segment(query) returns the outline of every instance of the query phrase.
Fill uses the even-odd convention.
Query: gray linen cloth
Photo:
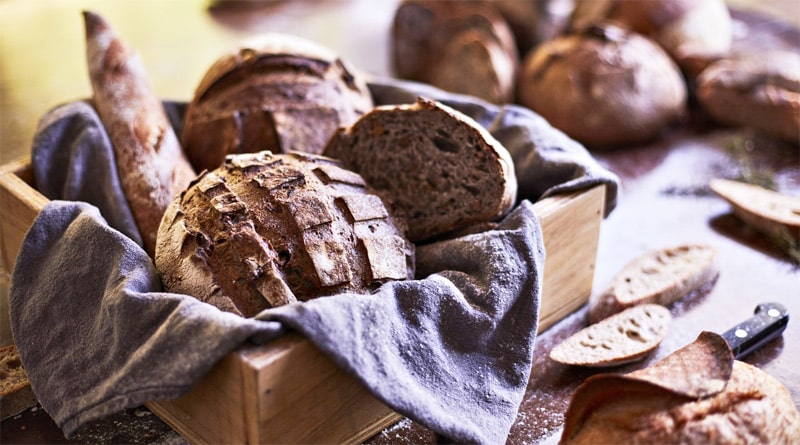
[[[377,104],[410,103],[419,95],[439,100],[475,118],[509,148],[516,163],[521,198],[517,207],[493,230],[417,247],[417,279],[386,284],[370,295],[343,294],[267,310],[250,319],[223,312],[189,296],[163,292],[153,263],[140,246],[141,240],[119,186],[109,140],[90,102],[78,101],[54,108],[42,118],[32,146],[32,162],[39,190],[51,200],[28,231],[15,265],[9,296],[13,334],[39,402],[69,438],[84,425],[122,409],[182,395],[220,359],[243,344],[262,344],[290,330],[299,331],[389,407],[455,442],[500,443],[506,439],[527,385],[537,329],[544,255],[540,228],[530,201],[551,194],[606,184],[608,212],[615,204],[619,182],[616,176],[600,167],[582,146],[571,140],[528,110],[513,106],[498,107],[417,84],[387,80],[369,84]],[[184,103],[166,102],[174,126],[179,132]]]

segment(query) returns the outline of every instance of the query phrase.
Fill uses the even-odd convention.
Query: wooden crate
[[[321,442],[358,443],[400,419],[399,415],[370,395],[361,385],[331,362],[310,342],[298,334],[289,334],[264,346],[242,348],[226,356],[187,394],[176,400],[149,403],[150,409],[188,439],[196,443],[306,443]],[[550,197],[535,203],[534,210],[541,223],[546,251],[539,331],[545,330],[585,303],[591,293],[600,226],[604,212],[605,190],[602,185],[588,190]],[[0,167],[0,241],[2,266],[10,272],[26,231],[47,201],[33,186],[33,176],[27,159]]]

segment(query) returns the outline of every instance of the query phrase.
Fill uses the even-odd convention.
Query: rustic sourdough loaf
[[[405,239],[401,226],[397,226],[378,196],[368,193],[365,182],[359,175],[341,167],[337,161],[317,155],[298,153],[276,154],[260,152],[252,154],[230,155],[219,168],[202,174],[166,211],[159,232],[155,263],[166,291],[188,294],[226,310],[249,317],[266,308],[347,291],[365,293],[386,281],[413,278],[414,246]]]
[[[390,40],[394,74],[398,77],[427,83],[452,92],[468,94],[496,103],[505,103],[513,100],[515,79],[519,64],[519,55],[514,36],[508,24],[491,2],[459,2],[420,0],[405,0],[398,6],[393,20]]]
[[[666,128],[684,116],[686,111],[687,88],[679,69],[662,48],[649,39],[608,23],[603,23],[578,32],[560,36],[542,44],[528,54],[523,62],[517,85],[519,102],[539,113],[554,126],[590,148],[609,147],[644,142],[656,137]]]
[[[415,104],[376,107],[348,128],[339,130],[326,146],[325,155],[339,159],[349,168],[359,173],[373,187],[387,197],[392,213],[405,220],[409,229],[409,239],[413,242],[422,241],[476,224],[494,221],[509,211],[516,200],[517,182],[510,154],[497,140],[471,118],[438,102],[419,98]]]
[[[666,335],[671,319],[669,310],[657,304],[646,304],[632,307],[594,324],[588,326],[569,337],[552,349],[549,356],[554,361],[565,364],[589,367],[602,367],[615,366],[640,360],[657,348]]]
[[[308,40],[284,34],[266,34],[260,43],[220,57],[207,71],[197,88],[185,115],[181,141],[193,166],[199,171],[205,169],[211,170],[221,165],[227,154],[254,152],[269,150],[275,153],[294,151],[320,153],[326,142],[338,127],[348,125],[374,106],[363,76],[329,49]]]
[[[158,227],[164,211],[176,194],[184,190],[195,176],[195,172],[183,153],[177,137],[167,117],[161,101],[155,94],[142,61],[136,52],[125,44],[103,18],[92,12],[84,12],[89,74],[93,91],[94,106],[109,135],[112,144],[121,185],[143,240],[145,250],[152,256],[154,251]]]
[[[711,246],[699,244],[691,244],[663,248],[650,251],[631,261],[615,276],[610,286],[602,293],[591,297],[589,304],[589,322],[595,323],[615,313],[635,305],[648,303],[668,305],[714,281],[719,273],[716,261],[716,250]]]
[[[13,416],[37,404],[37,400],[32,390],[26,373],[22,365],[19,354],[15,345],[0,346],[0,418],[4,419],[8,417]]]
[[[754,366],[735,360],[725,340],[717,334],[704,332],[692,343],[678,350],[649,367],[626,374],[605,373],[589,377],[574,393],[565,417],[565,424],[560,444],[756,444],[795,444],[800,442],[800,415],[787,389],[775,378]]]
[[[780,51],[776,50],[738,54],[712,63],[698,76],[696,84],[696,95],[703,109],[716,120],[724,124],[752,128],[764,134],[796,144],[800,144],[800,54],[793,51]]]

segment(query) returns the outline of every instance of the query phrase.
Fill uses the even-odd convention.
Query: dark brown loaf
[[[158,227],[163,213],[175,195],[183,190],[195,176],[195,172],[185,157],[160,100],[154,93],[144,66],[137,53],[121,40],[101,16],[90,12],[84,12],[88,64],[95,108],[109,135],[113,147],[121,185],[143,240],[145,250],[152,256],[154,251]]]
[[[341,160],[347,167],[361,174],[370,185],[388,197],[393,214],[404,219],[409,227],[409,239],[414,242],[423,241],[449,232],[492,221],[504,215],[514,204],[517,191],[517,183],[512,160],[507,150],[490,134],[471,118],[438,102],[420,98],[413,104],[378,107],[365,115],[349,128],[339,130],[326,147],[324,154]]]
[[[333,52],[322,46],[301,38],[282,34],[268,34],[258,46],[242,48],[235,52],[219,58],[209,69],[201,81],[187,109],[181,141],[193,166],[199,171],[205,169],[210,170],[220,166],[227,154],[256,152],[267,150],[277,153],[293,151],[320,153],[328,139],[338,127],[349,125],[374,105],[363,77]]]
[[[459,2],[420,0],[405,0],[397,9],[392,23],[391,40],[392,63],[394,72],[397,77],[428,83],[449,91],[472,95],[496,103],[510,102],[513,98],[515,78],[519,63],[519,56],[515,40],[508,24],[492,3],[479,1]],[[450,74],[460,69],[459,76]]]
[[[603,147],[643,142],[655,137],[669,125],[682,117],[686,111],[687,88],[678,67],[660,47],[647,38],[606,23],[578,33],[558,37],[541,45],[529,54],[524,62],[518,83],[518,97],[521,103],[542,115],[553,125],[575,139],[591,147]]]
[[[385,281],[413,278],[414,250],[377,196],[367,193],[366,185],[360,176],[342,168],[337,161],[316,155],[296,153],[280,154],[261,153],[232,155],[216,170],[204,173],[168,208],[160,228],[155,263],[166,291],[188,294],[226,310],[249,317],[266,308],[343,292],[367,292]]]

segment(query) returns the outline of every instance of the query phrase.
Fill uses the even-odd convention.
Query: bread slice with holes
[[[592,324],[569,337],[550,351],[550,358],[557,362],[570,365],[590,367],[605,367],[621,365],[642,359],[659,345],[666,335],[672,318],[668,309],[658,304],[646,304],[629,308],[597,323]]]
[[[416,103],[376,107],[349,127],[338,130],[328,143],[324,152],[326,156],[338,159],[348,168],[360,174],[366,182],[388,200],[392,213],[405,220],[409,229],[408,238],[413,242],[425,241],[452,231],[495,220],[506,214],[516,202],[517,182],[510,153],[493,136],[470,117],[437,101],[419,98]]]
[[[589,322],[595,323],[611,315],[633,306],[643,304],[652,304],[669,305],[701,287],[714,282],[719,273],[716,261],[716,251],[712,246],[700,244],[686,244],[649,251],[627,264],[615,277],[611,285],[602,293],[592,297],[589,303]]]
[[[0,418],[4,419],[15,415],[27,409],[36,405],[37,401],[36,397],[33,392],[26,373],[22,365],[18,351],[15,345],[0,346]]]

